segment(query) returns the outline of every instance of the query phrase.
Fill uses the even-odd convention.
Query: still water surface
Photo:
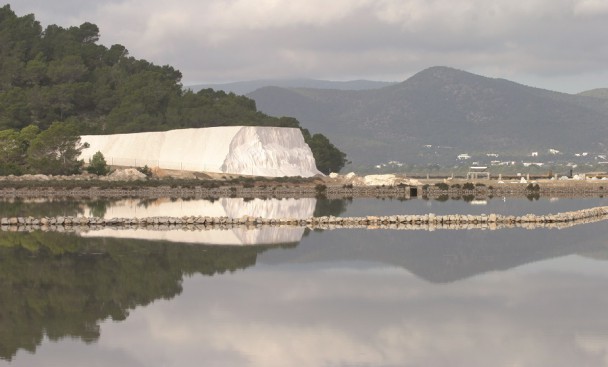
[[[214,245],[200,232],[191,232],[192,237],[206,238],[202,243],[149,239],[50,233],[0,233],[0,366],[483,366],[608,366],[608,230],[605,221],[561,230],[552,229],[456,230],[419,231],[363,230],[303,231],[298,237],[279,235],[276,243],[224,246]],[[516,201],[498,199],[482,207],[463,202],[355,200],[351,202],[302,204],[309,211],[325,210],[336,215],[356,215],[406,213],[504,212],[539,213],[564,211],[606,204],[605,199]]]
[[[530,213],[541,215],[608,205],[608,198],[540,198],[536,199],[495,197],[487,200],[437,200],[416,198],[408,200],[361,198],[347,200],[306,198],[260,199],[227,198],[213,199],[186,199],[176,198],[142,199],[133,198],[121,199],[70,200],[56,199],[0,199],[0,217],[21,216],[96,216],[106,218],[168,216],[217,216],[240,217],[245,215],[269,218],[304,218],[323,215],[348,216],[413,214],[435,213],[439,215],[452,214],[472,214],[493,213],[507,215],[518,215]]]

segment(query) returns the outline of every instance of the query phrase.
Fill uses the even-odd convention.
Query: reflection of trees
[[[66,216],[75,216],[84,212],[79,202],[73,201],[52,200],[38,201],[30,200],[16,199],[13,201],[2,201],[0,207],[0,217],[11,217],[28,216],[35,212],[38,217],[63,215]]]
[[[346,199],[337,199],[317,198],[315,209],[313,215],[313,216],[317,217],[334,215],[332,216],[338,216],[346,211],[348,205],[352,202],[352,198]]]
[[[111,202],[109,200],[99,199],[97,200],[93,200],[87,203],[88,206],[90,210],[91,215],[95,217],[103,218],[105,215],[107,211],[108,206]]]
[[[115,320],[124,320],[132,309],[140,305],[146,305],[159,298],[169,299],[181,293],[181,281],[183,276],[198,273],[209,275],[242,269],[254,265],[258,254],[269,248],[260,246],[232,247],[187,245],[175,243],[103,238],[84,238],[74,235],[38,232],[29,234],[23,233],[0,233],[0,341],[0,359],[11,359],[20,348],[34,352],[45,334],[53,341],[67,336],[79,338],[86,342],[95,341],[99,336],[99,322],[109,317]]]

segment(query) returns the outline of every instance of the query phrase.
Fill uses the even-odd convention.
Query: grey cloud
[[[174,2],[133,0],[88,2],[56,1],[49,3],[25,0],[13,8],[23,13],[34,12],[48,21],[79,23],[88,20],[101,26],[102,42],[124,44],[134,57],[145,58],[159,64],[172,64],[184,73],[184,83],[207,82],[298,76],[336,79],[381,77],[387,79],[400,80],[428,66],[445,65],[472,71],[485,70],[497,72],[489,76],[557,85],[566,90],[607,86],[608,50],[603,39],[608,32],[608,12],[603,2],[595,0],[536,0],[527,2],[467,0],[443,0],[430,2],[421,0],[345,1],[261,1],[183,0]],[[590,74],[597,78],[582,78]]]
[[[278,269],[261,266],[249,271],[212,277],[195,276],[184,281],[184,292],[173,301],[159,301],[147,307],[134,310],[126,321],[120,323],[104,322],[96,354],[102,363],[106,357],[102,351],[112,351],[146,366],[169,364],[184,366],[200,365],[200,361],[228,361],[232,366],[411,365],[437,366],[454,365],[480,366],[537,365],[567,366],[578,365],[606,365],[608,341],[604,336],[607,325],[603,317],[608,301],[605,290],[606,272],[602,265],[596,274],[567,273],[565,264],[572,263],[577,270],[594,261],[570,258],[557,265],[487,274],[461,282],[440,286],[426,284],[403,270],[383,267],[357,267],[347,263],[325,267]],[[51,345],[40,349],[52,352]]]

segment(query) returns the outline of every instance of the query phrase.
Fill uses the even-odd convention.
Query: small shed
[[[467,179],[471,179],[475,180],[480,178],[480,177],[484,178],[484,177],[489,180],[490,178],[490,174],[487,166],[471,166],[468,171],[467,174]]]

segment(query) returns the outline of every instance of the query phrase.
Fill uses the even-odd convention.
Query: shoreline
[[[174,179],[139,181],[59,180],[40,181],[34,180],[8,181],[0,181],[0,198],[124,198],[128,197],[145,198],[177,197],[184,198],[216,198],[229,197],[252,198],[300,198],[323,197],[332,199],[371,198],[409,199],[416,197],[441,200],[454,199],[477,200],[490,199],[494,197],[526,197],[536,199],[542,197],[575,198],[588,197],[603,197],[608,195],[608,181],[593,180],[581,181],[569,181],[541,180],[530,183],[510,182],[500,183],[494,180],[477,180],[473,183],[463,179],[449,180],[420,180],[418,185],[401,184],[393,186],[356,186],[334,182],[330,179],[273,179],[257,180],[251,179],[226,181],[216,180],[180,180]]]

